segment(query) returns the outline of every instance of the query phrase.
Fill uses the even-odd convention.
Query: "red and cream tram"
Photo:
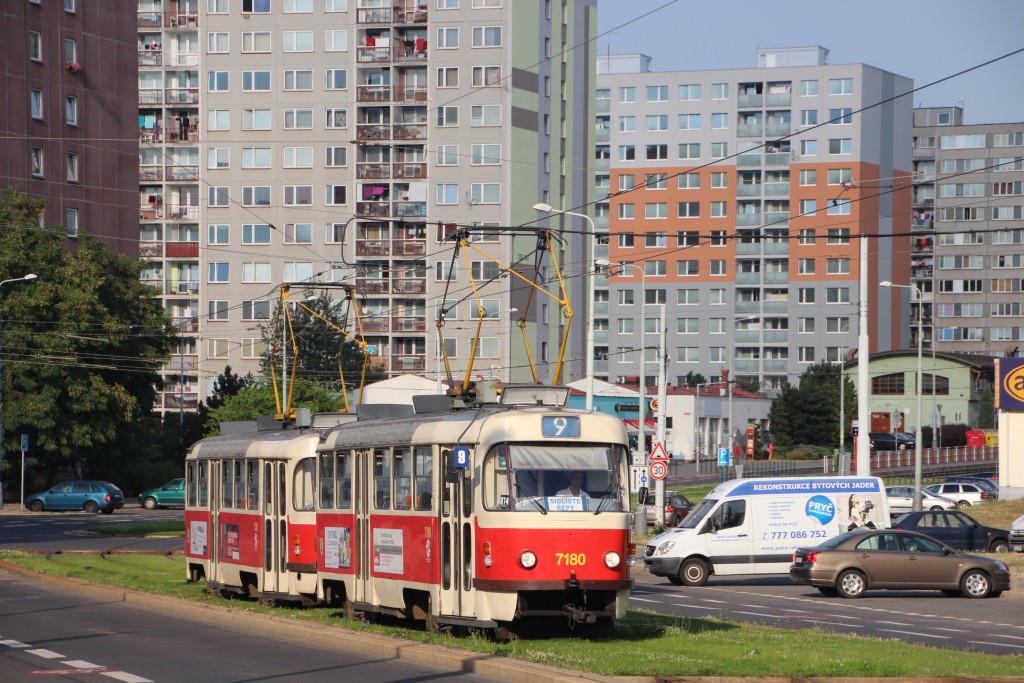
[[[211,588],[245,593],[265,599],[310,599],[344,606],[346,614],[375,613],[424,620],[431,630],[456,625],[502,630],[533,619],[556,619],[567,624],[609,624],[625,614],[631,582],[627,470],[628,440],[622,421],[610,415],[563,408],[566,388],[531,386],[505,388],[501,402],[426,414],[362,419],[333,427],[320,436],[313,430],[299,430],[206,439],[195,444],[187,459],[188,496],[186,514],[189,575],[194,581],[203,573]],[[251,507],[247,498],[243,509],[223,503],[238,486],[263,493]]]

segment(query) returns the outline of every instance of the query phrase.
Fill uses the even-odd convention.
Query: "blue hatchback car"
[[[60,482],[48,490],[27,496],[23,504],[30,510],[36,512],[51,510],[83,510],[90,513],[100,512],[110,514],[124,506],[123,492],[116,486],[108,482],[100,481],[79,481]]]

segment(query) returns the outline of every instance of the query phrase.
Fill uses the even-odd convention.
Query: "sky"
[[[729,0],[598,0],[598,54],[643,53],[653,58],[652,71],[676,71],[756,67],[757,48],[818,45],[830,50],[830,64],[863,63],[913,79],[915,89],[1024,47],[1024,0],[858,0],[850,3],[773,0],[769,2]],[[913,94],[913,107],[963,106],[966,124],[1024,122],[1024,52]]]

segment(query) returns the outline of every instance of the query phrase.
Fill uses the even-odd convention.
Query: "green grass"
[[[266,613],[475,652],[607,675],[656,675],[755,676],[947,677],[962,676],[978,679],[1000,676],[1019,676],[1024,666],[1021,657],[1001,656],[935,648],[827,632],[821,629],[791,630],[736,622],[728,618],[679,618],[632,609],[611,638],[590,640],[581,648],[585,636],[528,638],[498,644],[479,636],[452,638],[389,625],[374,625],[342,619],[335,608],[296,609],[267,607],[252,601],[226,600],[206,593],[202,584],[186,584],[183,557],[124,555],[59,555],[49,556],[0,551],[0,558],[43,573],[208,603],[253,613]]]
[[[90,528],[90,532],[102,535],[117,536],[156,537],[184,537],[184,521],[167,520],[150,522],[100,525]]]

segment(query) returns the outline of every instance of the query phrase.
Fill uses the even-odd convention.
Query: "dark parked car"
[[[116,486],[108,482],[100,481],[69,481],[57,484],[48,490],[27,496],[24,501],[25,507],[37,513],[46,510],[82,510],[92,513],[100,512],[110,514],[124,506],[124,497],[122,491]]]
[[[151,510],[166,506],[184,506],[185,502],[185,482],[184,478],[178,478],[164,484],[159,487],[142,492],[139,496],[140,505],[147,510]]]
[[[916,446],[916,441],[913,436],[905,433],[873,432],[868,434],[871,449],[876,450],[891,451],[908,449],[913,450]]]
[[[665,513],[664,517],[666,526],[675,527],[683,520],[690,511],[694,505],[685,495],[674,493],[666,493],[665,498]],[[653,493],[648,497],[645,509],[648,524],[653,525],[655,522],[655,507],[653,497]]]
[[[815,586],[823,595],[857,599],[870,589],[939,590],[948,596],[961,595],[970,598],[997,597],[1010,587],[1010,575],[1006,564],[996,559],[959,552],[928,536],[910,531],[889,529],[868,530],[862,528],[835,537],[813,548],[800,548],[794,554],[789,576],[794,583]]]
[[[962,511],[923,511],[907,513],[895,519],[892,525],[894,529],[911,530],[926,534],[952,547],[960,550],[990,552],[1007,552],[1009,548],[1009,530],[984,526]]]

